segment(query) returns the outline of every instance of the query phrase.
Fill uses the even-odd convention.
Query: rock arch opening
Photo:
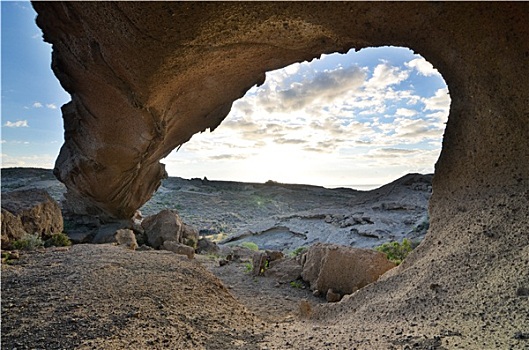
[[[529,208],[527,204],[529,177],[529,126],[527,109],[529,33],[527,3],[365,3],[361,2],[291,3],[138,3],[34,2],[45,39],[54,45],[53,68],[64,87],[72,96],[72,102],[63,107],[66,135],[65,143],[56,164],[56,174],[77,198],[111,217],[128,218],[155,191],[165,171],[158,161],[197,132],[220,125],[234,101],[264,77],[264,72],[332,52],[344,52],[351,48],[394,45],[414,48],[440,69],[450,89],[451,107],[430,201],[431,224],[429,234],[411,258],[377,284],[367,287],[338,305],[318,310],[314,318],[332,317],[335,323],[347,327],[334,333],[326,330],[323,337],[345,344],[375,348],[406,343],[407,334],[416,334],[422,344],[451,347],[456,336],[458,346],[466,348],[523,347],[529,333],[527,287]],[[277,348],[304,345],[310,335],[301,332],[299,337],[286,339]],[[374,329],[379,334],[393,334],[392,339],[372,335]],[[481,330],[477,340],[475,329]]]
[[[442,135],[448,115],[450,100],[447,87],[440,73],[421,56],[406,48],[385,47],[363,49],[357,52],[351,50],[346,54],[330,54],[308,62],[297,63],[276,71],[268,72],[264,83],[249,90],[244,97],[236,101],[226,119],[213,132],[197,134],[180,149],[164,160],[168,173],[190,178],[206,176],[210,179],[218,179],[257,182],[272,180],[284,183],[298,183],[337,187],[344,186],[365,189],[383,185],[407,173],[433,173],[433,166],[440,152]]]
[[[206,236],[218,240],[230,235],[229,244],[240,244],[247,241],[257,243],[260,248],[290,251],[319,242],[334,243],[359,247],[374,247],[389,241],[400,241],[409,237],[417,243],[423,238],[428,222],[427,208],[431,190],[431,175],[421,176],[413,173],[431,174],[440,151],[442,136],[449,111],[450,99],[447,86],[439,72],[421,56],[406,48],[398,47],[383,47],[325,55],[310,62],[299,63],[268,73],[264,83],[249,90],[244,97],[236,101],[225,121],[212,133],[197,134],[177,152],[164,160],[169,175],[210,180],[189,183],[197,193],[206,192],[211,196],[202,198],[201,208],[209,207],[210,198],[228,204],[230,198],[234,202],[226,207],[208,208],[208,220],[193,214],[193,204],[197,199],[171,197],[182,210],[183,217],[190,215],[195,226]],[[168,190],[154,196],[141,212],[148,214],[168,203]],[[281,186],[288,183],[371,190],[393,182],[379,191],[358,193],[344,189],[332,191],[308,186]],[[212,180],[244,181],[248,183],[263,183],[269,180],[266,186],[233,183],[231,187]],[[274,223],[262,224],[271,216],[282,217]],[[294,221],[291,215],[310,210],[310,215],[298,215]],[[316,200],[324,192],[327,200]],[[233,212],[236,216],[226,216],[225,212]],[[233,191],[228,196],[220,190]],[[187,192],[180,195],[195,197]],[[244,185],[250,193],[244,193]]]

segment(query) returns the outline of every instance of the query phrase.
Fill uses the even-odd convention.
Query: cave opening
[[[162,188],[141,210],[145,215],[164,206],[175,205],[185,220],[200,230],[201,235],[219,242],[235,245],[250,242],[261,248],[291,252],[319,241],[371,248],[389,241],[401,241],[409,237],[416,243],[422,240],[428,227],[428,208],[434,164],[439,156],[443,134],[450,107],[450,98],[444,78],[425,58],[407,48],[387,46],[325,55],[310,62],[295,63],[282,69],[268,72],[264,84],[250,89],[243,98],[235,101],[229,115],[214,132],[198,134],[164,160],[169,175],[192,179],[187,182],[172,183],[166,179]],[[272,216],[285,217],[299,212],[312,212],[307,217],[299,216],[264,225],[260,222]],[[179,188],[186,193],[169,199],[167,190]],[[209,215],[198,215],[191,210],[198,208]]]

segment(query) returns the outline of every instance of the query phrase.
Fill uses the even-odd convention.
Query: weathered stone
[[[197,230],[191,226],[184,223],[183,227],[182,236],[181,241],[182,239],[182,243],[191,247],[196,250],[198,244],[199,236],[198,230]]]
[[[206,238],[200,238],[198,241],[197,246],[197,250],[196,248],[197,253],[202,254],[218,254],[220,251],[220,249],[216,243]]]
[[[182,234],[184,229],[184,225],[176,211],[166,209],[161,211],[157,214],[146,218],[142,221],[142,226],[145,231],[149,245],[155,248],[159,248],[165,241],[170,241],[181,242]]]
[[[264,252],[255,252],[252,258],[252,275],[255,276],[260,276],[264,275],[268,262],[267,258],[267,254]]]
[[[38,189],[7,192],[2,194],[2,240],[17,237],[21,234],[20,226],[21,224],[26,234],[38,234],[43,239],[48,238],[54,234],[62,233],[63,229],[63,219],[61,210],[58,204],[45,190]],[[7,215],[4,211],[9,212],[12,216]],[[20,224],[15,218],[20,219]],[[3,221],[5,216],[6,222]]]
[[[328,289],[327,293],[326,294],[326,298],[327,302],[337,302],[341,300],[341,294],[336,292],[332,289]]]
[[[306,260],[303,266],[302,277],[305,281],[309,282],[312,290],[318,290],[323,293],[327,293],[328,289],[333,289],[335,293],[349,294],[375,281],[384,273],[396,265],[388,261],[384,254],[373,250],[364,249],[341,246],[333,244],[325,244],[317,243],[309,248],[306,256]]]
[[[270,263],[269,267],[265,272],[265,276],[275,278],[278,282],[283,283],[288,283],[296,280],[301,277],[302,267],[298,260],[295,258],[287,258],[285,259],[277,260]]]
[[[121,220],[123,221],[114,222],[101,225],[91,243],[99,244],[110,243],[116,242],[116,234],[118,230],[123,229],[127,229],[131,227],[131,223],[126,220]]]
[[[128,218],[150,197],[164,175],[163,166],[157,162],[199,131],[216,128],[227,114],[233,101],[240,97],[252,86],[265,80],[265,72],[317,57],[321,54],[375,46],[406,46],[421,54],[441,72],[449,87],[451,100],[450,113],[443,140],[443,148],[437,163],[429,209],[431,225],[425,240],[397,270],[399,278],[385,280],[369,291],[369,299],[385,298],[388,290],[407,291],[393,298],[386,310],[404,310],[410,293],[424,293],[430,283],[430,276],[444,276],[460,288],[453,298],[480,294],[474,288],[482,281],[490,285],[491,275],[480,271],[469,275],[461,266],[498,266],[499,272],[524,270],[523,259],[501,260],[501,256],[524,257],[520,249],[527,246],[529,169],[528,154],[529,117],[527,106],[529,66],[527,60],[529,38],[527,3],[376,2],[208,3],[193,5],[183,2],[154,2],[138,5],[132,2],[33,2],[45,40],[53,45],[53,68],[62,85],[74,98],[62,108],[65,128],[65,142],[56,163],[55,175],[87,204],[83,211],[94,207],[110,216]],[[494,246],[490,246],[490,237],[480,241],[484,222],[495,226]],[[360,292],[350,303],[365,304],[367,297]],[[485,295],[494,300],[501,287],[491,287]],[[513,291],[522,278],[515,274],[508,282]],[[493,261],[490,250],[495,249]]]
[[[19,217],[16,216],[7,211],[2,208],[1,211],[1,246],[5,247],[9,246],[10,242],[17,240],[21,238],[28,233],[25,230]]]
[[[137,245],[136,237],[133,231],[129,229],[120,229],[115,232],[115,241],[120,245],[127,247],[128,249],[135,250],[138,248],[138,243]]]
[[[160,247],[161,249],[171,251],[177,254],[182,255],[186,255],[189,259],[193,259],[194,257],[195,251],[192,247],[179,243],[175,241],[164,241],[163,245]]]

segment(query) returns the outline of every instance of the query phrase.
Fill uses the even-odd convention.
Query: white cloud
[[[7,121],[4,125],[4,126],[13,128],[16,127],[29,127],[27,120],[20,120],[15,122]]]
[[[375,67],[372,77],[365,84],[366,88],[379,89],[383,89],[391,85],[399,84],[401,82],[407,79],[409,75],[409,71],[403,70],[397,67],[390,66],[387,62],[383,62]]]
[[[418,111],[405,108],[398,108],[395,114],[396,115],[398,116],[409,117],[415,116],[418,113],[416,112]]]
[[[50,109],[57,109],[57,106],[55,104],[51,103],[50,104],[46,104],[46,107]]]
[[[418,73],[424,76],[426,76],[439,75],[439,74],[438,70],[434,68],[432,64],[427,61],[422,57],[420,57],[412,60],[404,64],[409,68],[416,69]]]
[[[32,106],[35,108],[41,108],[43,107],[42,103],[38,102],[34,102]]]
[[[0,142],[0,144],[3,144],[7,142],[7,141],[2,139]]]
[[[437,90],[434,96],[426,98],[422,98],[421,101],[425,104],[424,110],[439,110],[444,111],[448,113],[450,105],[451,100],[449,95],[448,88],[442,88]]]

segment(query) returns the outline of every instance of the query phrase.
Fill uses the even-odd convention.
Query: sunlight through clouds
[[[433,172],[433,166],[439,154],[441,141],[450,105],[448,90],[438,71],[423,58],[404,48],[382,48],[379,59],[365,59],[362,51],[345,54],[323,55],[322,59],[294,64],[283,69],[268,72],[263,86],[251,88],[242,99],[235,101],[228,117],[214,132],[196,135],[177,153],[165,159],[169,173],[177,176],[262,182],[270,179],[283,182],[308,183],[329,186],[373,183],[382,184],[410,172]]]

